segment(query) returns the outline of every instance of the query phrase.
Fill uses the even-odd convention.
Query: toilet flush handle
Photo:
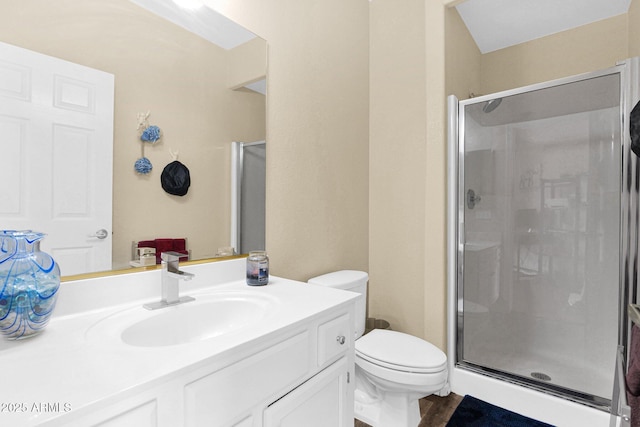
[[[336,341],[341,345],[343,345],[346,341],[346,337],[341,335],[339,335],[338,337],[337,335]]]

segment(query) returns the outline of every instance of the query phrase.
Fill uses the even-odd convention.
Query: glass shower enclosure
[[[231,245],[237,253],[241,254],[256,250],[265,250],[265,234],[266,226],[265,222],[266,202],[266,141],[258,141],[256,142],[233,142],[232,147],[231,170]]]
[[[629,223],[633,220],[628,213],[630,160],[623,133],[624,93],[624,67],[618,66],[607,70],[457,102],[457,200],[456,207],[457,285],[456,366],[598,407],[610,405],[617,345],[625,341],[626,272],[628,265]]]

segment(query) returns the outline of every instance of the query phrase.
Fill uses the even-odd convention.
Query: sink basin
[[[152,311],[145,310],[142,306],[125,310],[102,320],[87,332],[91,337],[98,338],[102,334],[119,334],[121,341],[131,346],[148,347],[159,347],[184,344],[206,340],[250,327],[271,314],[275,309],[276,302],[267,296],[246,292],[218,292],[197,296],[195,301]]]

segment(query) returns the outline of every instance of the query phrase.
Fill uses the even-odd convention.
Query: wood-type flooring
[[[421,421],[417,427],[445,427],[448,421],[464,396],[462,396],[451,393],[448,396],[444,397],[433,395],[428,396],[420,400]],[[369,425],[356,419],[354,422],[354,427],[370,427]]]

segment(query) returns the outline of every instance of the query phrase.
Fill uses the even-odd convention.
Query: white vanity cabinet
[[[98,409],[86,408],[84,415],[70,413],[43,425],[119,427],[232,427],[263,427],[290,426],[344,427],[353,425],[353,410],[354,378],[353,305],[348,305],[336,310],[329,310],[301,324],[286,328],[257,344],[247,343],[237,350],[237,354],[232,350],[222,357],[187,368],[166,381],[138,393],[124,393],[123,399],[107,406],[94,405]]]
[[[353,321],[348,312],[320,324],[317,329],[317,365],[322,370],[313,377],[280,399],[271,404],[264,412],[264,427],[294,427],[298,426],[313,427],[343,427],[352,426],[354,417],[353,412],[354,405],[353,398],[355,386],[353,328]]]
[[[9,411],[0,409],[0,426],[41,427],[220,427],[305,426],[336,427],[353,425],[354,389],[354,317],[358,294],[271,276],[268,286],[250,287],[245,284],[246,260],[242,257],[208,263],[199,263],[184,268],[194,275],[184,293],[195,298],[195,302],[149,312],[142,305],[157,300],[161,281],[159,270],[72,281],[63,284],[54,316],[43,334],[20,342],[0,341],[0,360],[4,367],[0,401]],[[135,343],[123,339],[125,331],[151,320],[156,328],[145,332],[158,335],[184,330],[186,339],[176,344],[145,340]],[[253,317],[243,307],[264,311]],[[235,329],[224,329],[234,322],[240,325]],[[161,323],[169,319],[175,323]]]
[[[265,349],[220,370],[197,378],[184,386],[184,426],[240,427],[313,426],[336,427],[353,425],[354,359],[352,312],[343,310],[319,317],[305,327]]]

